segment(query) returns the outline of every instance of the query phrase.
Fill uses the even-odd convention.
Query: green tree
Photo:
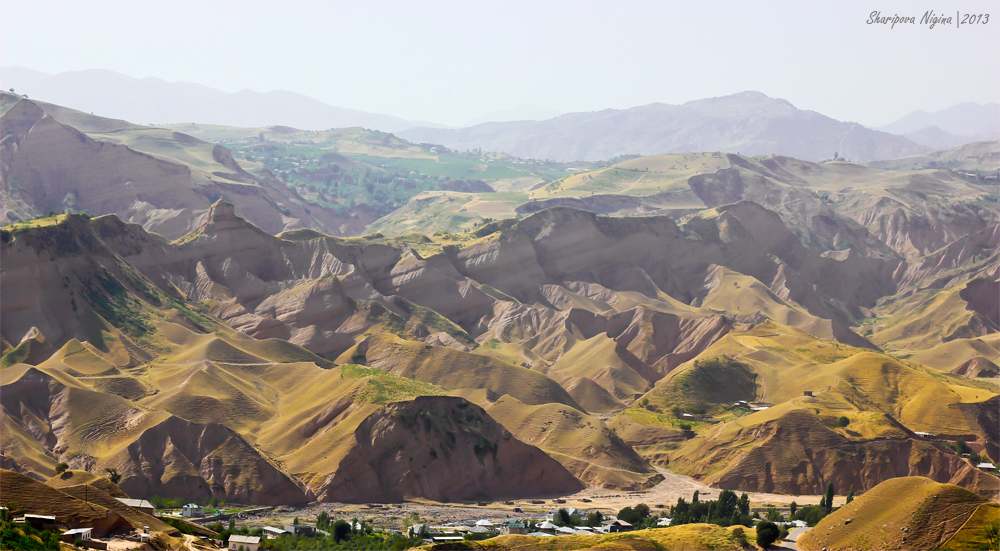
[[[350,538],[352,530],[351,524],[344,520],[337,520],[333,526],[333,537],[335,542],[339,543]]]
[[[630,524],[637,524],[641,519],[638,513],[632,508],[627,506],[618,512],[617,518]]]
[[[833,506],[833,501],[835,492],[833,483],[829,482],[827,486],[825,497],[825,507],[828,514],[832,512]]]
[[[737,511],[738,503],[738,498],[734,492],[730,490],[722,490],[719,495],[718,504],[716,511],[718,517],[723,518],[730,518]]]
[[[295,516],[293,520],[293,525],[299,525],[300,523],[299,517]]]
[[[108,475],[108,479],[114,484],[119,484],[121,480],[122,476],[118,473],[116,468],[106,468],[105,470]]]
[[[846,503],[851,503],[854,497],[854,489],[853,484],[852,484],[849,489],[846,499]]]
[[[596,527],[600,526],[604,519],[602,514],[598,510],[593,512],[589,513],[586,521],[586,525],[590,527]]]
[[[758,546],[765,549],[770,547],[778,538],[780,534],[779,528],[772,522],[763,522],[758,524],[757,529],[757,535],[756,542]]]
[[[322,511],[317,517],[316,527],[321,530],[325,530],[329,527],[330,523],[330,519],[329,515],[326,511]]]
[[[557,512],[553,521],[555,525],[562,526],[575,526],[575,520],[565,508],[560,508]]]
[[[842,427],[846,427],[851,423],[850,419],[846,416],[841,416],[838,421],[839,426]]]
[[[700,493],[699,490],[695,490],[693,494],[692,500],[692,504],[695,504],[699,503],[699,497]]]
[[[749,501],[748,494],[744,492],[740,497],[738,503],[738,508],[741,515],[749,515]]]
[[[638,515],[640,519],[644,519],[650,517],[650,508],[645,503],[640,503],[633,509]]]
[[[798,507],[796,502],[794,500],[790,505],[790,516],[794,516],[796,512]]]
[[[61,462],[56,465],[55,470],[56,474],[61,474],[69,469],[69,465],[65,462]]]

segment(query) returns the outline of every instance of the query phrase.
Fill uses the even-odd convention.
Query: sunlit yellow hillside
[[[924,477],[902,477],[883,482],[825,518],[797,541],[800,548],[812,551],[828,548],[847,548],[863,550],[878,550],[891,548],[919,549],[977,549],[976,545],[985,545],[984,530],[988,524],[995,522],[1000,511],[996,503],[988,503],[986,499],[958,486],[938,483]]]

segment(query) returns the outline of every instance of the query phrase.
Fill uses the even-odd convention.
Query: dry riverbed
[[[318,515],[325,510],[334,519],[357,519],[366,521],[378,529],[401,529],[407,520],[436,526],[446,524],[471,526],[481,519],[500,521],[513,518],[539,519],[551,510],[563,507],[575,507],[582,510],[599,510],[605,514],[613,514],[625,507],[645,503],[657,514],[665,511],[680,498],[690,501],[694,491],[698,489],[701,500],[717,499],[720,490],[700,483],[692,478],[661,470],[666,479],[649,490],[635,492],[589,488],[578,493],[562,497],[530,500],[523,499],[504,502],[493,502],[483,505],[473,504],[446,504],[423,501],[407,501],[402,503],[378,504],[315,503],[304,506],[282,506],[258,516],[237,520],[237,524],[254,526],[291,524],[296,517],[305,524],[314,524]],[[764,510],[770,505],[784,509],[794,500],[798,505],[819,504],[820,495],[795,496],[761,493],[748,493],[752,510]],[[840,505],[845,501],[843,496],[835,498],[835,504]],[[523,512],[514,512],[517,507]]]

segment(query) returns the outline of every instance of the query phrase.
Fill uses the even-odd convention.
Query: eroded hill
[[[943,279],[982,321],[978,339],[994,335],[989,296],[995,278],[986,249],[943,250],[910,262],[895,255],[821,254],[803,245],[776,214],[748,201],[702,211],[679,224],[669,217],[607,218],[568,208],[551,209],[461,235],[337,238],[306,229],[271,235],[237,216],[233,204],[217,201],[198,228],[172,243],[113,216],[62,215],[3,230],[3,302],[4,367],[3,421],[5,467],[48,478],[57,460],[85,469],[118,468],[126,492],[171,494],[182,491],[261,503],[348,499],[379,500],[421,497],[445,500],[566,493],[587,484],[638,489],[659,481],[653,461],[719,486],[761,491],[816,492],[830,479],[867,489],[892,476],[919,474],[993,495],[999,483],[945,446],[960,437],[986,458],[997,456],[996,386],[967,376],[935,358],[933,343],[955,343],[953,325],[934,326],[925,362],[892,358],[861,333],[874,310],[917,293],[927,280]],[[772,407],[753,413],[733,410],[739,400]],[[841,415],[851,420],[850,431],[830,425]]]
[[[314,217],[305,200],[268,172],[255,176],[244,170],[225,147],[174,131],[88,115],[76,111],[3,93],[2,138],[0,145],[0,212],[4,224],[26,221],[45,212],[85,211],[94,215],[113,214],[172,239],[185,234],[198,226],[212,203],[222,198],[235,204],[242,215],[269,232],[305,227],[326,229],[331,221],[319,210]]]

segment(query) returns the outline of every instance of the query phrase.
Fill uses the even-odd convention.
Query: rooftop
[[[123,498],[115,498],[120,502],[130,507],[139,508],[155,508],[153,504],[146,500],[139,499]]]
[[[235,543],[249,543],[256,544],[260,542],[260,537],[258,536],[231,535],[228,542]]]

